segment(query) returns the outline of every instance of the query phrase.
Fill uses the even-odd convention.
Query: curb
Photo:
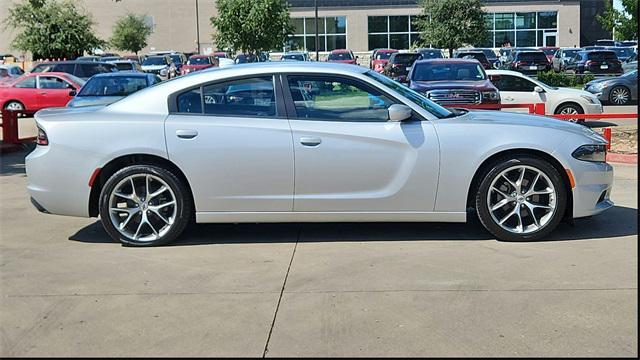
[[[606,157],[606,161],[609,162],[618,163],[633,164],[637,164],[638,162],[638,154],[627,154],[611,153],[607,153]]]

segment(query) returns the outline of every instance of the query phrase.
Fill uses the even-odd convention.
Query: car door
[[[388,122],[388,107],[399,102],[364,80],[348,76],[313,74],[290,74],[283,77],[287,107],[292,131],[295,154],[295,185],[294,208],[295,212],[372,212],[433,211],[437,183],[439,154],[436,136],[432,125],[416,117],[410,121],[398,122]]]
[[[72,98],[69,93],[76,88],[65,80],[57,76],[51,75],[38,75],[38,100],[40,108],[59,107],[64,107]]]
[[[512,75],[501,74],[497,76],[493,76],[491,80],[500,92],[501,100],[503,104],[534,104],[546,102],[546,94],[543,92],[536,92],[535,90],[536,84],[524,77]],[[529,112],[528,108],[508,108],[504,111],[523,112]]]
[[[173,95],[169,98],[170,114],[165,123],[165,133],[169,158],[185,173],[192,190],[197,212],[290,212],[293,208],[293,149],[291,132],[280,96],[276,97],[276,92],[280,93],[280,86],[275,84],[272,75],[236,78],[201,85]]]

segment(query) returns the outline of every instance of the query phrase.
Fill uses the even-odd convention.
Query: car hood
[[[588,87],[595,84],[600,83],[608,82],[617,80],[617,78],[599,78],[601,79],[597,79],[590,81],[583,86]]]
[[[546,128],[575,134],[584,136],[598,143],[606,144],[606,140],[600,135],[596,133],[588,127],[567,121],[544,116],[536,115],[522,114],[510,112],[483,110],[472,110],[460,117],[466,121],[481,123],[492,123],[498,125],[509,125],[528,126]]]
[[[168,67],[168,65],[143,65],[140,67],[144,70],[160,70]]]
[[[564,94],[577,97],[582,95],[590,97],[594,97],[592,93],[588,92],[588,91],[571,88],[570,88],[561,87],[556,90],[551,89],[551,90],[547,89],[547,91],[554,91],[561,92]]]
[[[495,87],[491,84],[489,80],[475,81],[417,81],[411,80],[411,88],[424,91],[439,89],[470,89],[474,90],[495,89]]]
[[[81,107],[99,105],[107,105],[117,101],[125,97],[123,96],[77,96],[70,101],[67,105],[67,107]]]

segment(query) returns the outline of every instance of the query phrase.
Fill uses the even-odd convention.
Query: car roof
[[[527,76],[517,71],[508,70],[496,69],[487,69],[485,71],[487,75],[510,75],[522,77],[527,77]]]
[[[416,61],[415,64],[430,63],[471,63],[476,64],[479,62],[475,59],[474,59],[452,58],[440,58],[436,59],[425,59]]]
[[[93,61],[73,60],[69,60],[65,61],[48,61],[39,63],[34,66],[51,64],[55,65],[60,64],[109,64],[109,63],[101,61]]]
[[[332,53],[347,53],[352,51],[349,49],[335,49],[330,52]]]
[[[146,77],[151,75],[152,77],[152,74],[139,72],[114,72],[112,73],[103,73],[97,74],[92,76],[92,78],[99,77]]]

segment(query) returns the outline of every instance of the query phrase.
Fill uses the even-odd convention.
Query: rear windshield
[[[414,65],[412,80],[417,81],[430,81],[465,80],[475,81],[486,79],[486,75],[481,65],[476,63],[452,63],[448,64],[436,63],[423,63]]]
[[[522,52],[524,53],[520,53],[517,55],[517,59],[521,61],[547,61],[547,59],[544,53],[542,52]]]
[[[206,65],[211,64],[210,59],[207,57],[193,57],[189,59],[187,63],[189,65]]]
[[[427,59],[442,58],[442,52],[438,50],[432,50],[434,51],[429,50],[427,51],[423,51],[419,52],[422,54],[422,59]]]
[[[386,60],[390,58],[393,53],[394,52],[377,52],[375,58],[377,60]]]
[[[115,63],[114,65],[116,66],[119,71],[123,71],[132,70],[133,68],[133,64],[131,63]]]
[[[421,58],[421,54],[396,54],[394,58],[391,61],[394,63],[412,63]]]
[[[352,60],[353,58],[354,57],[350,54],[352,53],[343,52],[339,52],[341,53],[333,53],[329,54],[328,59],[329,60]]]
[[[615,52],[618,57],[628,57],[635,53],[634,52],[633,49],[629,48],[612,48],[611,51]]]
[[[89,80],[82,88],[78,95],[79,96],[126,96],[132,93],[145,88],[148,86],[146,77],[135,77],[116,76],[112,77],[95,77]]]
[[[287,55],[283,55],[281,59],[286,60],[291,60],[304,61],[304,57],[303,55],[293,54],[289,54]]]
[[[617,60],[617,58],[616,54],[612,51],[595,51],[597,52],[592,52],[588,53],[588,59],[591,60],[601,61],[604,60]]]
[[[457,57],[460,58],[471,58],[476,59],[480,61],[485,61],[487,60],[486,56],[482,53],[474,53],[469,52],[465,53],[459,53]]]
[[[166,59],[163,57],[157,56],[159,57],[152,56],[145,59],[142,65],[166,65]]]

